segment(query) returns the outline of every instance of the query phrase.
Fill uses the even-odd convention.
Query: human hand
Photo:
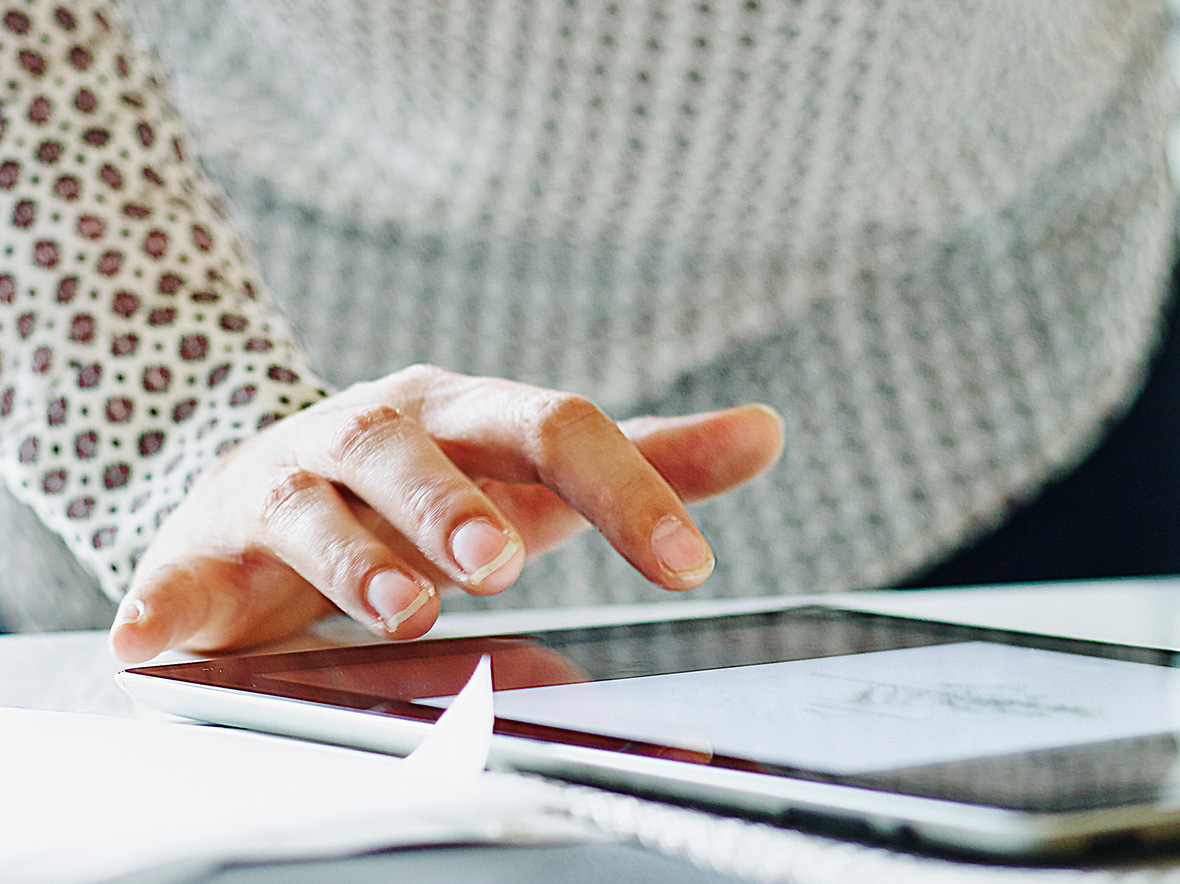
[[[716,494],[751,478],[775,461],[783,445],[782,419],[761,405],[680,418],[640,418],[617,425],[584,398],[502,380],[469,377],[428,366],[416,366],[372,382],[359,384],[279,422],[238,446],[206,471],[161,528],[142,560],[110,634],[113,654],[129,662],[144,661],[171,647],[217,651],[276,639],[339,609],[383,634],[407,639],[427,632],[439,614],[438,588],[452,584],[479,596],[501,592],[517,578],[527,555],[542,551],[593,525],[648,579],[670,590],[699,586],[712,572],[714,556],[681,503]]]

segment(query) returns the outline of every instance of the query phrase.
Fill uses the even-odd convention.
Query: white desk
[[[375,880],[407,875],[443,881],[540,880],[533,868],[565,869],[566,880],[715,882],[744,878],[798,882],[985,881],[1014,879],[1042,882],[1069,880],[1137,882],[1180,880],[1180,862],[1154,857],[1143,868],[1031,869],[985,866],[906,856],[889,851],[736,822],[720,822],[704,814],[588,792],[578,811],[631,844],[587,844],[514,851],[480,848],[400,852],[324,866],[273,866],[203,871],[202,876],[167,880],[250,881],[289,880]],[[828,604],[1002,628],[1055,633],[1079,638],[1180,649],[1180,578],[1004,588],[845,595],[822,599]],[[112,682],[118,666],[106,653],[104,633],[0,636],[0,706],[97,713],[106,716],[160,719],[166,716],[133,703]],[[477,634],[632,619],[636,607],[552,612],[512,612],[444,617],[433,635]],[[367,639],[368,634],[342,621],[334,621],[286,646],[305,647]],[[783,604],[753,600],[735,603],[699,602],[673,605],[674,611],[758,610]],[[657,851],[638,850],[636,843]]]

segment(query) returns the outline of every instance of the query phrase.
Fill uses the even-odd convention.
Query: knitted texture
[[[719,570],[699,595],[837,590],[884,583],[910,573],[983,530],[1088,450],[1132,397],[1155,334],[1171,250],[1173,201],[1162,146],[1174,110],[1163,50],[1167,19],[1161,6],[1112,0],[940,4],[929,0],[808,0],[792,3],[397,0],[209,0],[132,0],[126,9],[173,73],[174,93],[205,166],[229,195],[270,288],[326,381],[341,385],[423,360],[590,394],[616,416],[766,400],[787,417],[788,452],[770,476],[697,512],[719,555]],[[587,539],[530,566],[517,589],[492,604],[572,604],[654,597],[599,540]],[[9,480],[45,512],[44,463]],[[114,99],[102,107],[120,121],[135,158],[134,115]],[[31,73],[7,63],[22,95],[34,95]],[[231,259],[225,278],[253,278],[248,259]],[[10,1],[50,18],[59,3]],[[241,339],[210,327],[210,347]],[[276,322],[264,306],[250,321]],[[4,427],[6,449],[23,437]],[[241,347],[229,363],[247,371]]]

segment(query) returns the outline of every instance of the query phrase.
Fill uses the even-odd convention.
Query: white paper
[[[855,773],[1180,730],[1180,671],[1157,666],[986,643],[953,644],[718,670],[496,692],[496,715],[502,717],[838,773]]]
[[[494,723],[493,694],[490,656],[485,654],[481,658],[467,684],[434,724],[428,735],[405,760],[403,774],[412,773],[424,779],[432,779],[444,774],[451,777],[473,777],[485,769],[490,754]]]
[[[491,732],[491,684],[485,663],[448,713],[435,725],[413,764],[394,757],[230,729],[180,723],[130,720],[94,715],[0,708],[0,879],[7,884],[102,881],[145,871],[142,880],[156,881],[221,861],[337,855],[399,845],[569,838],[575,829],[548,813],[553,792],[542,783],[505,775],[483,774]]]

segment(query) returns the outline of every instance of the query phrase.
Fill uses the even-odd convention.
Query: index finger
[[[715,563],[713,552],[670,485],[610,418],[584,396],[551,391],[509,381],[465,377],[438,370],[419,401],[418,420],[449,458],[468,475],[508,482],[546,485],[599,530],[619,553],[650,580],[669,589],[688,589],[699,585],[711,574]]]

